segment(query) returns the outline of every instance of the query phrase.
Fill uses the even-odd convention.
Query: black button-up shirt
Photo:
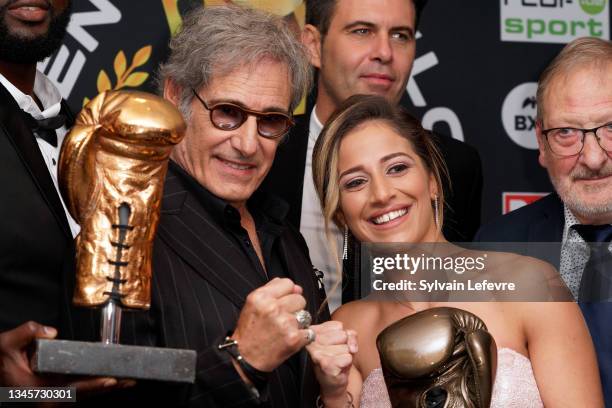
[[[225,230],[231,238],[248,258],[255,270],[267,280],[277,277],[292,278],[285,267],[277,246],[277,239],[286,227],[283,224],[289,209],[288,204],[276,196],[261,192],[257,192],[247,201],[247,207],[254,220],[261,247],[262,254],[265,264],[265,269],[263,268],[247,232],[240,223],[241,219],[238,210],[226,201],[214,195],[178,166],[174,164],[173,168],[186,178],[193,187],[194,192],[200,201]]]
[[[261,192],[256,192],[247,202],[247,207],[254,220],[261,249],[266,268],[263,268],[247,232],[240,223],[241,217],[237,209],[226,201],[216,196],[205,188],[183,169],[171,161],[172,168],[192,185],[194,193],[202,205],[206,208],[227,234],[237,245],[249,260],[255,271],[268,281],[276,277],[295,279],[287,268],[279,247],[278,238],[286,227],[283,223],[288,213],[289,207],[287,203],[276,196]],[[293,383],[293,387],[283,387],[284,396],[272,395],[270,399],[279,401],[274,401],[273,406],[282,406],[287,403],[295,402],[296,406],[299,400],[299,395],[290,395],[300,389],[299,380],[299,352],[288,360],[287,364],[281,365],[274,373],[282,378],[285,383],[288,379]]]

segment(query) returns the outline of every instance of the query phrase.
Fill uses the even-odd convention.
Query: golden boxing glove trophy
[[[159,380],[194,382],[196,351],[118,345],[123,307],[132,310],[146,310],[150,306],[152,246],[159,218],[163,186],[171,150],[183,137],[185,125],[181,115],[174,105],[159,97],[141,92],[112,91],[99,94],[80,112],[74,126],[63,142],[59,163],[59,184],[68,209],[82,229],[76,239],[76,286],[73,301],[76,306],[101,307],[101,343],[94,343],[56,340],[38,340],[33,366],[38,372],[96,375]]]

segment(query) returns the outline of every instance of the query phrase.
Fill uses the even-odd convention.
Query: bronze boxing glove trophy
[[[59,162],[59,184],[68,209],[82,229],[76,239],[76,285],[73,301],[76,306],[101,307],[101,331],[102,343],[39,341],[34,366],[39,371],[193,382],[195,365],[195,351],[118,345],[122,309],[145,310],[150,307],[152,246],[159,218],[163,186],[171,150],[184,136],[185,124],[180,113],[174,105],[159,97],[141,92],[112,91],[103,93],[91,100],[78,116],[74,126],[64,140]],[[85,361],[81,364],[51,358],[53,353],[65,352],[61,347],[70,348]],[[121,363],[130,360],[131,366]]]
[[[377,346],[381,361],[381,365],[392,407],[405,408],[486,408],[490,406],[493,385],[496,371],[497,351],[494,339],[488,332],[484,323],[477,316],[464,310],[454,308],[440,307],[419,312],[398,321],[383,330],[377,337]]]

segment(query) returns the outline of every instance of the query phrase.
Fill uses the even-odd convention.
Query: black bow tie
[[[66,118],[64,115],[60,114],[54,117],[38,120],[28,113],[24,111],[27,123],[32,131],[36,133],[36,135],[55,147],[58,145],[57,135],[55,130],[63,126],[66,122]]]

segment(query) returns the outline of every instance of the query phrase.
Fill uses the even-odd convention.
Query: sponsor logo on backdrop
[[[152,45],[146,45],[137,51],[134,55],[129,66],[127,64],[127,60],[126,55],[122,49],[116,55],[113,62],[114,77],[116,78],[116,82],[113,83],[109,76],[104,69],[99,71],[96,84],[98,93],[100,93],[111,90],[116,90],[127,87],[139,87],[146,81],[149,76],[149,72],[139,71],[135,70],[148,62],[151,55],[152,49]],[[85,97],[82,105],[86,105],[90,99]]]
[[[64,99],[69,97],[81,73],[89,55],[99,47],[99,41],[89,33],[85,27],[111,24],[115,24],[121,20],[121,12],[108,0],[88,0],[95,7],[95,11],[81,12],[74,12],[67,29],[67,35],[72,36],[79,45],[74,49],[69,49],[64,43],[55,55],[48,58],[38,64],[38,69],[44,73],[55,83]],[[63,76],[60,80],[61,73]]]
[[[562,43],[567,43],[576,38],[588,36],[610,39],[610,17],[608,0],[500,0],[500,18],[501,40],[511,42]]]
[[[550,193],[532,192],[502,192],[502,214],[507,214],[507,213],[532,203],[545,196]]]
[[[536,116],[536,99],[537,83],[533,82],[529,82],[520,84],[510,91],[503,102],[501,115],[503,126],[507,134],[513,142],[522,147],[528,149],[537,149],[538,147],[535,130]]]
[[[419,87],[415,78],[417,75],[437,65],[439,61],[434,51],[430,51],[420,56],[415,59],[409,80],[406,87],[407,94],[414,106],[419,107],[426,107],[427,103]],[[445,122],[448,126],[450,130],[450,136],[460,141],[464,141],[463,129],[460,120],[454,111],[446,107],[434,107],[426,112],[423,116],[421,121],[424,128],[431,130],[436,123],[441,122]],[[416,38],[418,39],[422,37],[421,33],[417,31]]]

